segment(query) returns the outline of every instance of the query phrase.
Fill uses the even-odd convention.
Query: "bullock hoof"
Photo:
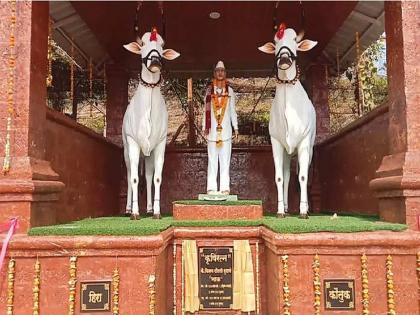
[[[130,219],[131,220],[139,220],[140,219],[140,215],[138,214],[131,214]]]
[[[284,213],[279,213],[276,215],[278,216],[276,217],[281,219],[286,217],[286,214]]]
[[[151,211],[146,211],[146,216],[152,216],[153,214],[153,210]]]
[[[300,214],[299,217],[301,219],[309,219],[309,218],[308,214]]]
[[[132,215],[132,214],[131,210],[126,210],[124,214],[124,216],[128,217]]]
[[[160,214],[154,214],[153,217],[153,219],[161,219],[162,218]]]

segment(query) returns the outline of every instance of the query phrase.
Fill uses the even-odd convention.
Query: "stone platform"
[[[255,284],[259,287],[258,295],[259,315],[276,315],[284,313],[284,257],[288,256],[288,284],[290,308],[291,313],[297,315],[314,314],[314,279],[313,262],[316,254],[319,258],[319,274],[321,286],[321,314],[337,315],[348,314],[362,314],[362,279],[361,256],[366,254],[370,314],[387,314],[389,307],[387,300],[387,256],[392,258],[391,267],[396,314],[405,315],[420,314],[417,266],[417,254],[420,250],[420,233],[411,231],[399,232],[384,231],[355,233],[328,233],[278,234],[262,226],[252,227],[172,227],[157,235],[137,237],[131,236],[42,236],[34,237],[23,235],[13,236],[7,256],[15,258],[16,266],[14,288],[14,315],[25,315],[32,314],[34,264],[38,258],[41,264],[40,313],[44,315],[57,315],[68,314],[70,256],[77,256],[75,315],[84,314],[80,312],[80,290],[82,282],[96,280],[112,280],[114,268],[118,266],[120,274],[119,291],[119,314],[128,315],[149,314],[150,303],[149,279],[152,274],[155,278],[155,315],[182,315],[182,256],[181,245],[184,239],[195,239],[198,246],[231,246],[234,240],[249,240],[254,263]],[[324,279],[352,279],[355,285],[355,309],[351,311],[325,311]],[[0,313],[5,315],[7,295],[7,258],[0,275]],[[215,312],[198,311],[196,315],[243,315],[240,311],[227,310]],[[257,254],[259,259],[258,270],[256,262]]]
[[[263,207],[261,201],[242,200],[234,201],[215,201],[193,200],[188,200],[184,201],[177,201],[173,203],[173,218],[176,220],[236,220],[240,219],[242,220],[247,219],[252,220],[261,219],[263,216]]]

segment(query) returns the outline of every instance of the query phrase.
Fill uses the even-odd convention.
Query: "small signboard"
[[[88,281],[86,282],[81,282],[81,304],[81,313],[94,312],[106,312],[110,311],[110,295],[111,281]]]
[[[355,309],[355,303],[354,280],[342,279],[330,279],[328,280],[324,280],[324,291],[325,309],[328,310],[342,310],[342,311]]]
[[[200,310],[227,310],[232,309],[233,299],[233,247],[199,247],[199,288]]]

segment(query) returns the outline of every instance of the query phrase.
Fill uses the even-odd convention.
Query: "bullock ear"
[[[310,50],[317,45],[317,41],[314,41],[306,39],[298,43],[297,51],[308,51]]]
[[[275,45],[273,43],[269,42],[268,42],[262,46],[258,47],[259,50],[265,53],[270,54],[275,54]]]
[[[180,56],[180,53],[179,53],[172,49],[165,49],[162,54],[163,58],[165,58],[167,60],[173,60]]]
[[[132,42],[123,46],[124,48],[133,53],[141,55],[141,49],[143,45],[144,44],[136,42]]]

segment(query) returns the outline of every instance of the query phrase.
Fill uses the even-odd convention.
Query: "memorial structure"
[[[417,71],[419,62],[418,29],[419,2],[187,2],[59,2],[1,1],[0,6],[0,84],[1,95],[0,118],[0,218],[4,250],[1,256],[0,312],[9,315],[106,314],[195,315],[358,314],[419,314],[420,238],[419,228],[420,156]],[[308,199],[312,213],[308,221],[296,218],[299,200],[296,195],[296,175],[292,168],[288,207],[291,216],[281,219],[276,218],[277,194],[271,147],[232,147],[230,193],[240,196],[238,200],[215,201],[197,200],[198,195],[206,191],[207,148],[203,147],[167,147],[161,185],[162,220],[146,219],[145,195],[141,193],[140,221],[122,217],[126,203],[122,141],[123,114],[128,103],[128,80],[140,72],[139,57],[125,51],[122,45],[134,40],[137,33],[147,32],[156,24],[169,46],[176,48],[182,56],[165,66],[169,76],[180,78],[209,78],[213,62],[221,59],[228,65],[230,76],[270,76],[273,58],[260,53],[256,48],[273,37],[281,20],[294,29],[305,28],[307,37],[319,43],[299,59],[303,83],[314,106],[317,120],[312,183],[308,188]],[[388,98],[385,103],[334,135],[329,134],[328,77],[338,72],[336,59],[343,68],[354,60],[356,52],[354,32],[360,33],[360,45],[364,48],[385,30],[387,44]],[[66,116],[46,107],[46,93],[49,80],[48,34],[65,50],[77,50],[74,60],[83,66],[90,58],[99,74],[106,77],[106,137],[95,133]]]

